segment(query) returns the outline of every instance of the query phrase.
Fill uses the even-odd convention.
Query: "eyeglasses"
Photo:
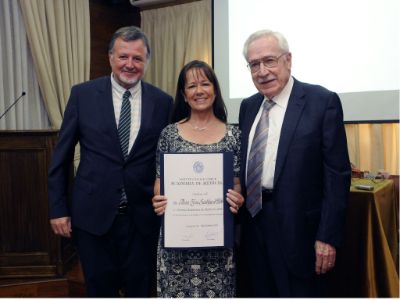
[[[270,56],[264,57],[260,59],[249,62],[247,66],[249,70],[253,73],[255,73],[259,71],[260,69],[260,63],[262,63],[264,67],[269,68],[277,67],[279,59],[284,55],[288,53],[286,52],[278,56]]]

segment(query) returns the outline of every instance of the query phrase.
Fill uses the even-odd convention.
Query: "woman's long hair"
[[[212,68],[206,63],[202,61],[195,60],[186,64],[182,69],[179,75],[178,79],[175,99],[171,117],[171,121],[174,123],[182,120],[183,119],[189,120],[191,115],[191,108],[185,100],[185,94],[186,76],[189,71],[193,69],[201,70],[207,78],[213,85],[214,89],[215,99],[213,105],[213,111],[215,116],[220,120],[225,123],[227,122],[227,114],[226,107],[223,100],[218,80]]]

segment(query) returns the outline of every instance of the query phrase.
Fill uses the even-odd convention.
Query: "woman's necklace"
[[[205,127],[201,127],[194,125],[193,125],[189,122],[188,121],[189,126],[194,130],[199,131],[203,131],[207,129],[208,127],[208,125],[204,126]]]

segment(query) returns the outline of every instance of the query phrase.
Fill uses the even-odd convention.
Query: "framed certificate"
[[[229,209],[229,205],[226,200],[226,194],[228,189],[233,187],[233,155],[230,151],[222,153],[165,153],[160,156],[160,172],[161,194],[166,195],[168,200],[163,220],[164,236],[164,248],[198,248],[221,247],[233,248],[233,216]]]

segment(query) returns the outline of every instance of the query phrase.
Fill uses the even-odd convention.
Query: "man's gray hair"
[[[289,47],[288,43],[286,39],[281,33],[270,30],[264,29],[265,30],[260,30],[255,32],[249,36],[245,42],[243,49],[243,54],[247,62],[248,60],[248,55],[247,57],[248,51],[249,44],[256,40],[260,38],[267,37],[274,37],[278,42],[278,44],[280,48],[283,52],[289,52]]]
[[[147,54],[146,56],[149,60],[151,51],[150,50],[149,40],[145,33],[139,28],[135,26],[130,26],[128,27],[123,27],[117,30],[113,35],[109,44],[109,46],[108,50],[109,54],[112,54],[116,39],[120,38],[126,42],[130,41],[141,40],[143,41],[147,49]]]

